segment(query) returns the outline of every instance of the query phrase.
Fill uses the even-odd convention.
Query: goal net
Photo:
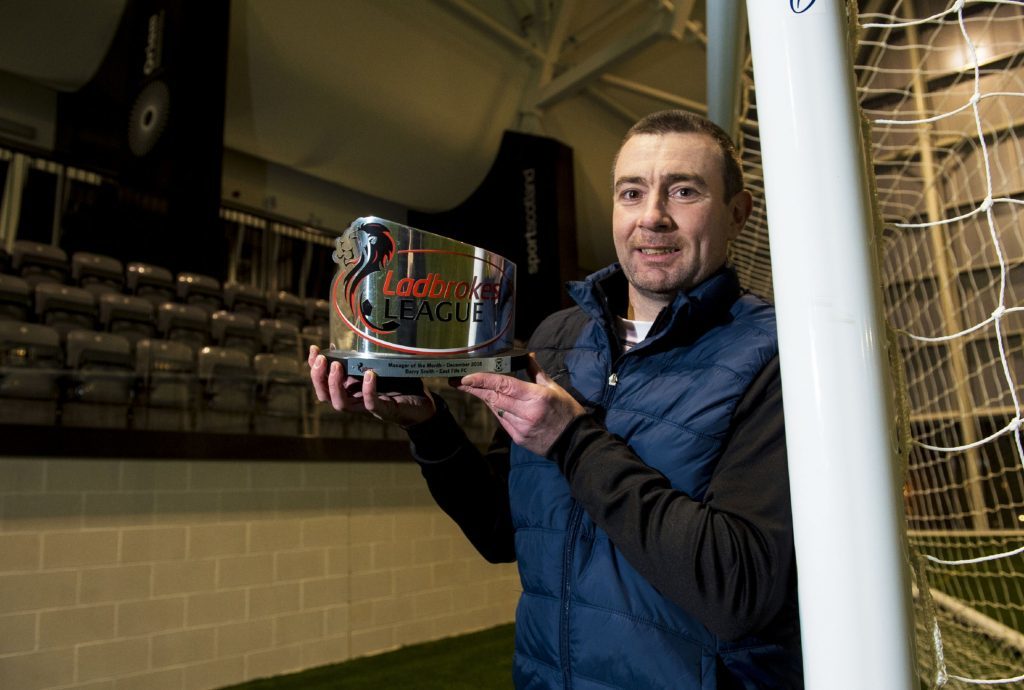
[[[857,42],[851,46],[860,105],[868,134],[880,227],[877,239],[883,308],[890,331],[899,413],[894,423],[905,451],[904,503],[912,573],[919,674],[928,687],[1024,686],[1024,455],[1021,438],[1021,387],[1024,377],[1024,2],[1004,0],[859,0]],[[746,287],[771,298],[771,274],[765,208],[759,200],[747,231],[733,246],[732,259]],[[748,64],[740,145],[749,186],[763,193],[755,92]],[[829,232],[829,218],[821,218],[821,232]]]
[[[1024,122],[1024,6],[1019,2],[930,2],[863,2],[855,61],[861,108],[870,125],[870,142],[882,228],[879,251],[885,312],[903,365],[902,428],[907,437],[905,505],[915,580],[916,623],[922,678],[934,686],[963,686],[1024,681],[1024,556],[1024,512],[1019,387],[1024,371],[1024,240],[1024,165],[1020,137]]]

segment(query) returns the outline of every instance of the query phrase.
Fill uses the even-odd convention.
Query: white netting
[[[736,143],[741,156],[742,167],[746,186],[753,194],[754,202],[752,212],[745,229],[731,245],[730,260],[736,270],[742,285],[747,289],[769,300],[774,301],[764,188],[763,172],[755,96],[752,74],[752,65],[749,54],[743,75],[741,117],[739,132]]]
[[[903,359],[910,446],[905,502],[916,576],[916,623],[922,678],[933,686],[961,687],[1024,682],[1024,528],[1024,477],[1022,471],[1020,382],[1024,381],[1024,224],[1024,157],[1020,137],[1024,127],[1024,6],[1019,1],[861,2],[860,31],[855,57],[860,103],[871,126],[871,151],[884,230],[880,248],[885,311]]]
[[[1024,686],[1024,454],[1021,447],[1022,385],[1024,377],[1024,5],[1021,0],[859,0],[859,39],[853,50],[859,101],[870,126],[870,148],[883,231],[879,243],[884,308],[903,375],[901,425],[908,449],[905,503],[915,587],[915,620],[921,678],[931,687]],[[732,258],[746,287],[771,298],[771,279],[755,99],[749,68],[740,143],[748,183],[758,199],[748,230],[733,246]],[[828,218],[822,218],[822,232],[828,232]]]

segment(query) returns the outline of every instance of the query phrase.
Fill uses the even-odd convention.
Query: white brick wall
[[[99,460],[0,458],[0,687],[27,690],[103,689],[204,690],[370,654],[512,621],[520,586],[513,565],[486,565],[432,501],[412,461],[364,463]]]

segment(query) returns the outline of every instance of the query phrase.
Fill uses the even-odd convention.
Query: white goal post
[[[779,336],[797,560],[806,688],[810,690],[912,689],[916,684],[900,485],[896,473],[884,321],[881,316],[879,282],[875,269],[873,216],[868,172],[848,42],[849,24],[844,4],[835,0],[747,0],[756,94]]]

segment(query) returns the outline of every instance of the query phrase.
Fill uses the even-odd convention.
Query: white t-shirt
[[[646,338],[654,322],[652,321],[643,321],[631,320],[620,317],[617,317],[617,334],[622,344],[625,352]]]

